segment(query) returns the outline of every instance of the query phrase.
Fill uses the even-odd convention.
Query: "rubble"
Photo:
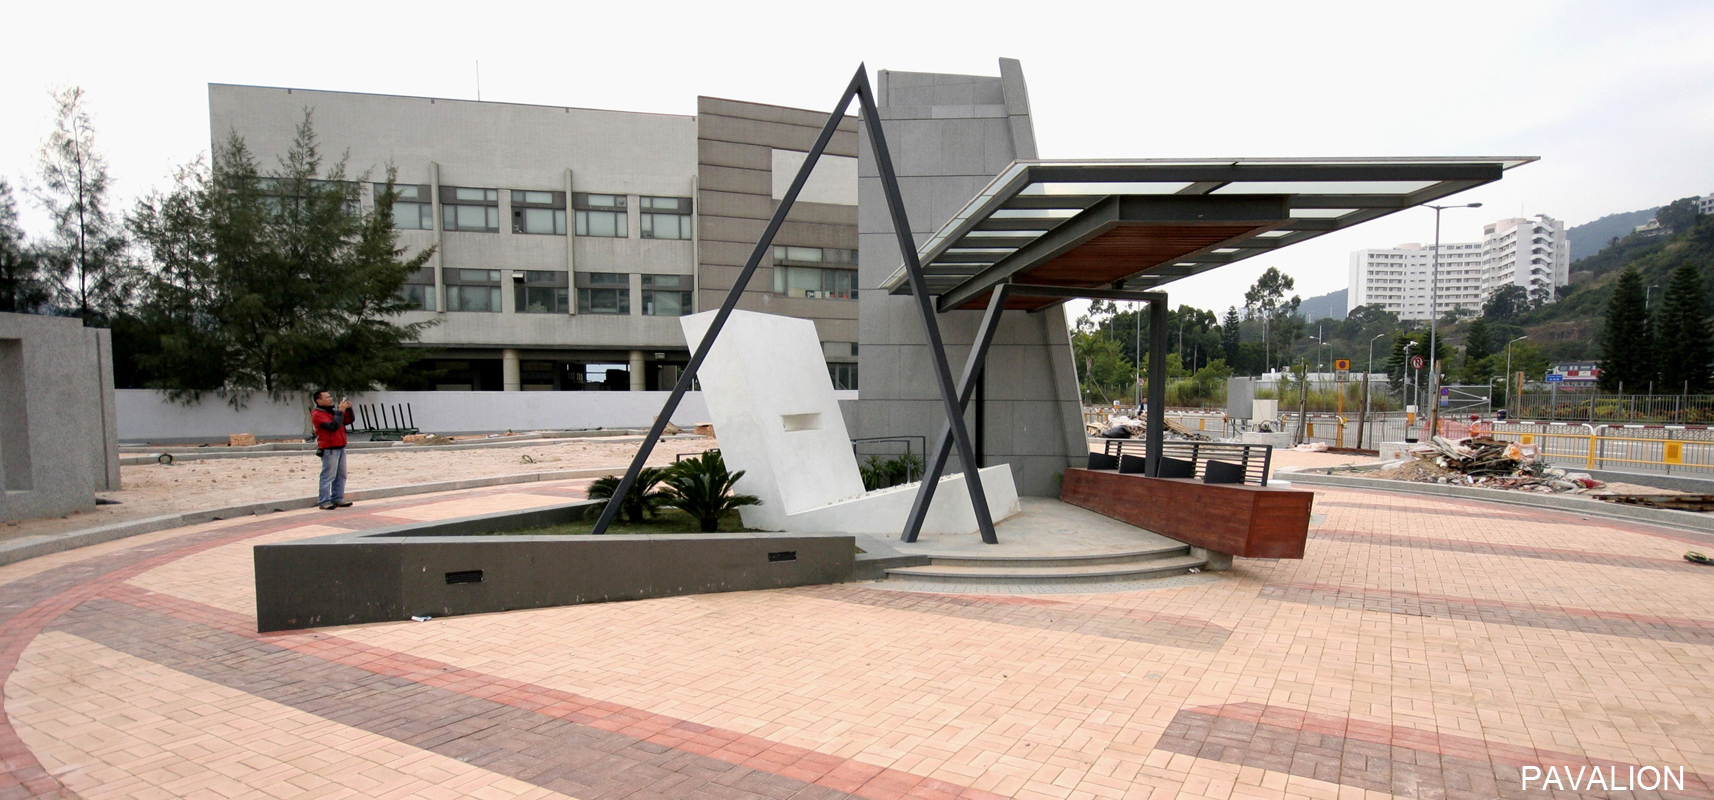
[[[1109,420],[1109,427],[1102,429],[1094,425],[1086,426],[1091,434],[1101,438],[1114,439],[1142,438],[1147,428],[1145,419],[1130,416],[1116,415]],[[1211,442],[1216,441],[1214,437],[1191,429],[1175,419],[1169,417],[1164,419],[1165,434],[1167,438],[1183,440]]]
[[[1453,441],[1435,435],[1430,442],[1416,445],[1405,451],[1411,459],[1392,469],[1375,473],[1374,477],[1402,480],[1545,493],[1585,493],[1606,486],[1585,473],[1570,472],[1553,466],[1538,456],[1533,447],[1481,437]]]

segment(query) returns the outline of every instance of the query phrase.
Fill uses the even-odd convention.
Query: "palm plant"
[[[694,458],[685,459],[667,470],[661,481],[665,486],[662,505],[679,509],[696,519],[702,532],[717,532],[720,517],[727,511],[743,506],[760,505],[762,500],[752,495],[734,494],[732,490],[737,481],[745,474],[743,470],[728,472],[719,451],[711,451]]]
[[[641,523],[646,513],[652,516],[665,500],[667,495],[657,488],[670,469],[655,467],[644,467],[620,507],[629,522]],[[611,500],[621,480],[619,476],[608,475],[597,479],[592,483],[588,491],[588,498]]]

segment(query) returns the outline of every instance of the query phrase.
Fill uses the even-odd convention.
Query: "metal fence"
[[[1510,414],[1518,419],[1599,423],[1714,424],[1714,395],[1613,395],[1572,391],[1520,392]]]
[[[1495,439],[1534,447],[1539,455],[1558,464],[1597,470],[1644,471],[1671,474],[1714,474],[1714,429],[1699,427],[1595,424],[1572,422],[1494,422],[1479,424],[1472,433],[1487,435]]]

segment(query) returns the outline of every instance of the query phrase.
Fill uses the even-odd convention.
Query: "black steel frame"
[[[1014,296],[1067,299],[1092,298],[1146,302],[1150,309],[1150,353],[1165,353],[1167,333],[1166,318],[1168,296],[1164,293],[1117,289],[1086,289],[1071,287],[1034,285],[1003,282],[994,285],[982,320],[968,355],[959,388],[959,421],[979,383],[988,352],[1009,298]],[[943,428],[901,535],[901,542],[916,542],[950,455],[947,429]],[[1164,358],[1154,358],[1150,363],[1146,442],[1148,447],[1146,475],[1157,476],[1164,429],[1166,362]],[[980,482],[980,463],[964,457],[966,484]],[[994,544],[998,541],[984,535],[984,542]]]
[[[971,438],[964,422],[959,394],[954,386],[939,329],[865,66],[860,64],[768,223],[753,252],[707,330],[612,496],[623,499],[636,481],[647,460],[733,310],[818,161],[833,136],[853,98],[860,102],[862,125],[869,137],[890,215],[925,332],[951,434],[963,464],[976,464]],[[984,542],[997,543],[982,483],[974,474],[966,483]],[[605,534],[623,503],[607,502],[591,533]]]

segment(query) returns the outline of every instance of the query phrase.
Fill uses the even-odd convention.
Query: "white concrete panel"
[[[824,154],[817,161],[816,166],[797,198],[802,201],[856,206],[858,202],[857,176],[859,160],[855,158]],[[782,199],[807,157],[807,152],[774,148],[772,152],[772,197],[776,200]]]
[[[787,530],[791,515],[861,496],[865,490],[812,321],[735,310],[728,320],[698,373],[729,469],[746,471],[737,490],[762,498],[763,505],[745,511],[746,525],[772,530]],[[715,311],[680,318],[688,345],[698,347],[713,320]]]
[[[900,534],[920,484],[910,483],[871,492],[861,497],[791,516],[787,530],[794,532],[835,532],[895,535]],[[942,479],[920,532],[931,534],[975,534],[979,531],[963,473],[946,476]],[[979,470],[991,517],[996,523],[1018,513],[1021,507],[1010,467],[1004,464]],[[752,527],[750,512],[754,507],[746,507],[742,512],[746,525]]]

